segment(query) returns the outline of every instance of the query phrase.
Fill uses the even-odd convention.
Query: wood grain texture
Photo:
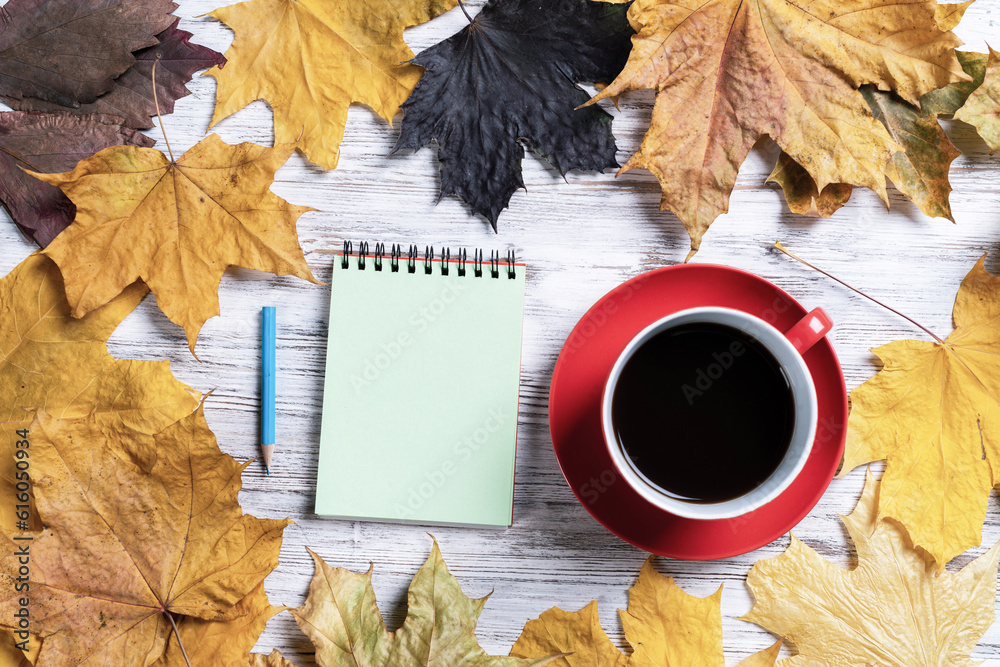
[[[609,534],[577,503],[558,470],[547,430],[548,385],[561,345],[585,310],[614,285],[647,270],[684,261],[689,237],[675,216],[658,210],[659,188],[648,172],[559,175],[529,152],[523,163],[527,192],[519,191],[499,221],[499,235],[453,198],[437,203],[438,171],[433,148],[386,158],[399,131],[363,107],[353,107],[338,169],[325,173],[296,154],[278,173],[274,191],[293,203],[318,208],[299,219],[298,230],[310,266],[319,280],[329,280],[333,255],[345,239],[489,248],[513,248],[528,265],[518,439],[514,526],[507,530],[428,527],[318,518],[313,512],[330,287],[241,269],[227,271],[220,289],[222,315],[207,322],[197,346],[201,364],[188,353],[182,329],[167,321],[149,297],[112,337],[109,347],[116,357],[171,360],[176,376],[200,390],[214,389],[205,413],[223,449],[242,461],[258,455],[260,305],[278,305],[277,453],[270,478],[258,464],[247,468],[241,499],[246,512],[268,517],[291,517],[278,568],[265,582],[273,604],[298,605],[303,601],[313,569],[304,547],[309,545],[331,564],[363,571],[374,562],[374,586],[388,624],[394,628],[404,618],[406,585],[430,550],[429,530],[438,538],[445,559],[469,596],[491,594],[477,633],[486,650],[505,655],[526,622],[554,604],[573,611],[597,598],[603,625],[619,646],[625,645],[615,609],[624,605],[646,554]],[[849,204],[827,221],[791,215],[776,187],[764,183],[778,152],[769,140],[761,141],[741,170],[729,213],[714,224],[694,261],[725,264],[752,271],[780,285],[808,307],[822,305],[837,323],[831,335],[851,389],[876,372],[869,349],[897,338],[923,336],[909,324],[768,248],[778,238],[795,252],[914,317],[943,336],[951,331],[951,308],[959,282],[980,255],[990,253],[986,267],[1000,273],[1000,164],[968,125],[948,123],[949,135],[963,153],[952,168],[953,206],[957,224],[927,218],[893,189],[888,213],[871,191],[857,191]],[[750,554],[715,562],[657,561],[657,567],[693,595],[708,596],[723,582],[723,621],[727,665],[770,645],[775,639],[759,627],[735,619],[753,604],[743,581],[755,560],[779,555],[789,543],[786,536]],[[819,504],[795,529],[795,534],[836,564],[848,565],[854,556],[837,515],[851,512],[861,492],[864,474],[859,470],[834,482]],[[165,123],[176,154],[203,138],[214,105],[214,80],[201,76]],[[637,149],[652,110],[649,92],[627,95],[613,114],[621,164]],[[197,41],[224,52],[233,36],[226,27],[202,15],[218,6],[210,0],[180,0],[180,28],[193,32]],[[271,111],[260,101],[222,122],[216,130],[226,141],[272,143]],[[314,665],[309,643],[286,613],[270,621],[255,650],[266,653],[276,646],[300,665]],[[978,0],[957,32],[972,50],[1000,40],[1000,0]],[[466,19],[456,10],[405,35],[416,52],[457,31]],[[0,270],[7,272],[33,249],[2,214]],[[1000,666],[1000,625],[984,636],[974,656]],[[1000,509],[993,494],[984,531],[984,546],[1000,540]],[[948,567],[955,570],[985,549],[975,548]],[[470,11],[477,11],[483,1],[469,0]]]

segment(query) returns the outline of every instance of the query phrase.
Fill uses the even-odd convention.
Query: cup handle
[[[800,321],[790,328],[784,334],[800,354],[803,354],[828,333],[833,328],[833,322],[822,308],[815,308],[803,317]]]

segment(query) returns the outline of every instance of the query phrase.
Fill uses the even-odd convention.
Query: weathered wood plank
[[[298,231],[310,265],[320,281],[329,279],[332,256],[344,239],[492,248],[514,247],[528,264],[514,526],[504,531],[431,527],[450,566],[469,595],[493,594],[479,623],[480,641],[489,651],[506,654],[525,622],[553,605],[574,610],[597,598],[603,624],[620,647],[624,643],[617,614],[646,555],[605,531],[576,502],[558,470],[547,433],[548,384],[560,347],[578,318],[606,291],[643,271],[684,260],[688,238],[676,217],[659,211],[659,189],[649,173],[570,174],[565,180],[531,154],[524,161],[526,192],[518,192],[500,219],[498,236],[454,198],[435,205],[439,183],[434,149],[386,158],[398,132],[360,106],[352,108],[339,169],[324,173],[297,154],[279,173],[273,190],[292,202],[320,209],[301,218]],[[183,334],[147,299],[114,335],[109,348],[118,357],[171,360],[176,376],[200,390],[216,389],[205,410],[222,448],[242,460],[257,456],[259,309],[262,304],[279,304],[277,453],[272,477],[255,465],[246,470],[241,498],[247,512],[270,517],[292,516],[278,568],[266,582],[273,603],[297,606],[303,599],[313,570],[306,544],[333,564],[361,570],[375,564],[374,584],[389,625],[402,621],[406,586],[431,547],[426,527],[324,519],[312,514],[330,288],[235,268],[224,276],[220,292],[222,315],[204,326],[198,348],[201,364],[189,355]],[[1000,164],[968,126],[952,122],[949,133],[964,154],[953,167],[953,206],[958,224],[928,219],[894,190],[889,213],[871,192],[861,191],[830,220],[808,220],[789,213],[776,187],[763,183],[778,152],[772,143],[762,140],[741,171],[730,214],[715,222],[695,260],[737,266],[774,281],[808,306],[823,305],[838,323],[831,335],[852,388],[875,372],[870,348],[901,337],[922,337],[910,325],[768,248],[775,239],[852,284],[888,302],[944,335],[951,330],[950,312],[958,283],[980,255],[989,251],[988,267],[1000,271]],[[754,561],[782,553],[786,537],[743,557],[705,563],[659,560],[657,566],[690,593],[707,596],[723,583],[723,621],[728,665],[771,644],[774,638],[756,626],[735,619],[752,605],[743,580]],[[835,482],[815,509],[794,532],[832,561],[846,566],[853,557],[837,515],[850,513],[862,489],[861,470]],[[214,80],[199,76],[166,124],[174,151],[184,151],[204,136],[214,103]],[[638,145],[651,112],[652,95],[641,92],[624,97],[614,125],[622,164]],[[216,131],[228,141],[272,142],[271,113],[259,101],[221,123]],[[215,20],[193,18],[217,7],[211,0],[180,0],[181,27],[194,33],[197,41],[224,51],[233,34]],[[302,665],[312,664],[309,644],[286,613],[271,620],[256,650],[280,649]],[[996,43],[999,2],[979,0],[958,31],[972,49],[984,50],[987,38]],[[417,52],[458,30],[466,20],[458,10],[405,35]],[[0,269],[5,273],[32,250],[5,218],[0,227]],[[1000,665],[1000,626],[985,636],[975,656]],[[1000,509],[993,497],[984,531],[984,545],[1000,540]],[[955,560],[953,569],[983,551],[981,547]],[[483,0],[469,0],[474,12]]]

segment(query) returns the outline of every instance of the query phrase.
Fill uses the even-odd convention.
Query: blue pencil
[[[275,377],[276,321],[276,308],[265,306],[262,310],[262,352],[261,375],[261,441],[265,471],[268,476],[275,443]]]

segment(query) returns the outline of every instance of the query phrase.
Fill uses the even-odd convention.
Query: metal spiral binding
[[[367,257],[369,250],[369,246],[367,242],[361,242],[359,247],[358,264],[358,270],[365,270]]]
[[[353,249],[353,245],[351,241],[344,240],[344,249],[342,259],[341,268],[346,270],[349,266],[349,259],[352,253]]]
[[[416,244],[411,244],[409,248],[408,258],[407,263],[408,273],[415,273],[418,250]]]
[[[360,242],[357,257],[357,269],[365,270],[370,255],[373,261],[374,271],[382,271],[386,254],[386,243],[376,242],[372,254],[368,242]],[[433,246],[425,246],[422,261],[419,256],[419,250],[417,244],[409,244],[406,263],[408,273],[416,273],[418,260],[422,262],[425,276],[433,274],[433,264],[435,260],[435,251]],[[501,263],[505,264],[504,270],[508,279],[516,279],[515,249],[507,249],[506,258],[501,258],[500,250],[491,250],[489,261],[491,278],[500,279]],[[390,250],[389,265],[392,272],[399,272],[403,253],[402,244],[393,243]],[[458,248],[456,252],[457,275],[463,277],[467,276],[469,259],[467,248]],[[483,277],[484,251],[477,247],[473,252],[472,262],[473,276]],[[452,257],[450,248],[446,247],[441,249],[440,260],[440,275],[445,276],[450,275]],[[354,255],[354,247],[352,241],[344,241],[341,268],[347,270]]]
[[[393,243],[391,250],[390,268],[392,272],[398,272],[399,268],[399,263],[401,255],[401,245]]]

